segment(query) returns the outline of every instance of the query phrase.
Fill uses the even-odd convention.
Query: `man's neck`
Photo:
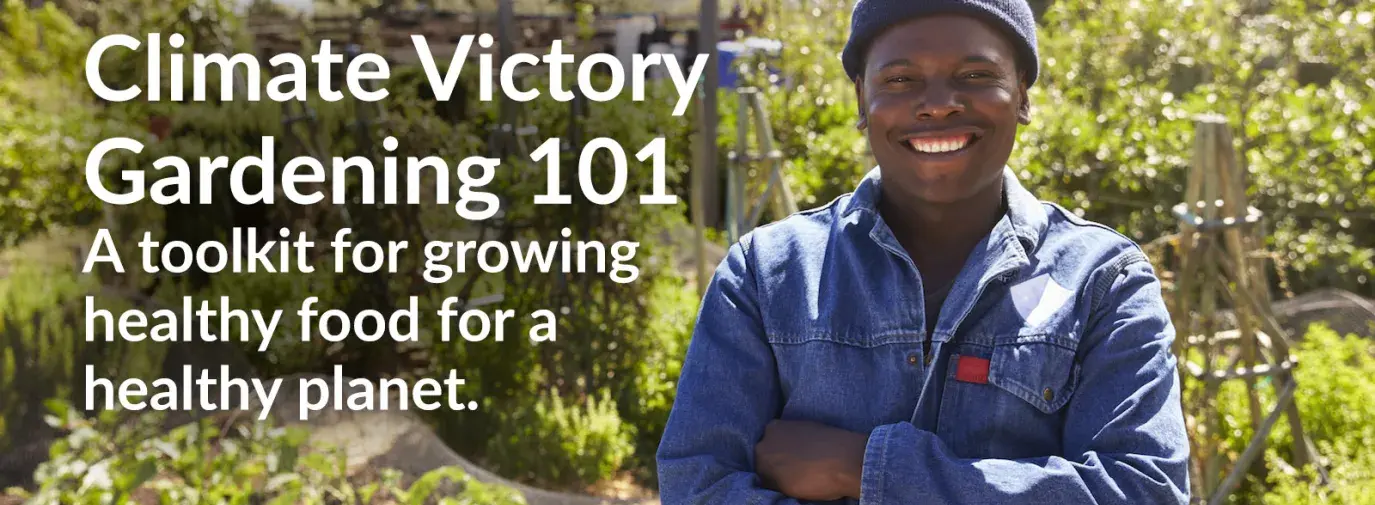
[[[936,290],[952,281],[963,267],[971,250],[985,237],[1004,214],[1004,185],[1000,181],[970,198],[953,202],[931,202],[907,195],[890,194],[886,189],[880,198],[879,209],[884,219],[900,243],[912,258],[923,277],[926,291]]]

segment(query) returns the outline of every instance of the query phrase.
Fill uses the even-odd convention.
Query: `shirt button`
[[[913,366],[918,365],[919,359],[916,353],[910,353],[907,357],[907,363]]]
[[[1043,397],[1045,401],[1052,401],[1054,397],[1054,392],[1049,388],[1043,389]]]

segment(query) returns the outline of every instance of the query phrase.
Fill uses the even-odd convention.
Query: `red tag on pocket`
[[[955,378],[960,381],[965,382],[981,384],[987,384],[990,360],[971,356],[960,356],[958,360]]]

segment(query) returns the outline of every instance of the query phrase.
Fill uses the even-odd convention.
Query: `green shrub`
[[[1283,504],[1300,503],[1327,503],[1360,504],[1375,503],[1375,457],[1368,448],[1375,447],[1375,380],[1375,342],[1355,336],[1340,336],[1320,323],[1311,327],[1296,351],[1300,364],[1295,373],[1299,386],[1296,396],[1305,430],[1314,441],[1321,457],[1330,462],[1329,474],[1330,486],[1316,486],[1311,468],[1290,472],[1285,462],[1291,453],[1293,439],[1287,422],[1280,420],[1267,439],[1266,462],[1269,469],[1267,482],[1258,482],[1254,476],[1241,488],[1239,503],[1249,503],[1262,496],[1265,503]],[[1221,389],[1217,400],[1227,447],[1236,455],[1244,449],[1251,435],[1244,382],[1231,382]],[[1273,405],[1274,393],[1271,387],[1258,388],[1263,406]]]
[[[155,239],[206,240],[235,222],[227,207],[102,207],[86,189],[78,166],[95,140],[117,135],[145,138],[144,124],[152,114],[172,118],[175,133],[138,154],[111,159],[105,170],[147,168],[157,156],[244,155],[256,152],[261,135],[278,136],[279,157],[303,154],[286,142],[280,105],[266,102],[143,103],[96,104],[81,79],[84,51],[95,33],[177,32],[187,34],[186,50],[220,51],[219,41],[242,41],[247,33],[225,1],[198,2],[198,16],[184,16],[192,0],[159,4],[138,0],[134,8],[72,2],[67,13],[55,7],[31,10],[20,0],[0,0],[0,123],[16,126],[0,132],[0,247],[30,239],[42,232],[64,227],[88,227],[104,216],[121,244],[130,244],[129,236],[149,229]],[[638,442],[640,454],[652,454],[672,392],[677,346],[684,323],[660,337],[661,314],[682,313],[678,304],[662,310],[646,304],[663,297],[651,293],[667,250],[654,243],[660,231],[681,228],[684,206],[641,206],[633,196],[651,191],[652,180],[634,160],[623,200],[612,206],[593,205],[579,198],[569,207],[528,205],[533,195],[545,190],[544,165],[512,158],[501,173],[533,177],[498,177],[489,189],[516,203],[508,206],[511,228],[483,235],[487,240],[547,240],[569,226],[576,239],[641,241],[636,263],[642,268],[640,283],[623,285],[591,275],[486,276],[475,295],[503,292],[505,300],[492,308],[527,313],[549,307],[559,312],[558,335],[588,337],[537,347],[510,339],[501,345],[442,345],[402,352],[389,343],[369,344],[350,341],[336,347],[278,337],[267,353],[256,353],[257,340],[244,345],[251,363],[263,377],[324,370],[336,363],[360,375],[408,375],[464,370],[472,391],[497,405],[527,402],[539,391],[556,386],[572,399],[607,390],[621,409],[649,408],[638,422],[652,426]],[[452,160],[484,152],[486,129],[494,119],[497,103],[475,103],[469,120],[451,125],[434,112],[437,104],[420,96],[423,71],[398,67],[387,88],[394,93],[382,105],[391,121],[361,136],[354,133],[356,105],[349,100],[329,104],[313,94],[309,99],[329,155],[359,155],[361,141],[396,135],[409,155],[431,154]],[[456,295],[460,282],[429,286],[412,275],[378,276],[324,273],[310,275],[218,274],[203,284],[160,283],[153,297],[176,306],[180,296],[232,296],[235,304],[265,309],[292,308],[306,295],[321,296],[320,306],[350,311],[387,308],[416,294],[429,315],[442,296]],[[628,94],[611,103],[590,103],[584,137],[614,137],[632,153],[657,136],[666,137],[667,190],[686,199],[691,119],[669,116],[673,87],[664,81],[648,87],[646,103],[634,103]],[[382,207],[359,204],[338,212],[329,207],[314,215],[283,205],[270,210],[275,223],[329,230],[353,221],[356,235],[413,241],[469,235],[448,206]],[[493,410],[456,414],[441,412],[423,414],[443,438],[460,453],[478,460],[500,423]],[[564,135],[570,120],[569,107],[546,96],[521,108],[540,131],[534,140]],[[129,51],[104,58],[110,81],[141,77],[146,62]],[[609,188],[610,157],[603,153],[595,158],[596,187]],[[298,334],[294,309],[285,312],[277,336]],[[129,273],[121,279],[146,290],[153,276]],[[572,180],[578,156],[564,155],[565,179]],[[416,253],[399,270],[416,273]],[[434,334],[422,328],[422,341],[432,342]],[[0,385],[12,382],[2,365]],[[63,363],[39,365],[59,372]],[[84,28],[71,22],[69,15],[83,20]],[[507,335],[522,331],[514,321]],[[0,366],[10,357],[0,348]],[[465,72],[472,85],[477,73]]]
[[[633,450],[632,440],[634,428],[623,423],[608,392],[604,391],[596,397],[589,397],[582,403],[569,403],[554,391],[531,397],[499,415],[498,435],[488,440],[487,454],[496,472],[544,486],[576,489],[586,487],[614,475]]]
[[[622,394],[620,412],[625,421],[635,428],[636,435],[634,459],[630,467],[644,471],[637,479],[652,486],[657,483],[655,457],[673,402],[685,352],[689,342],[697,313],[698,301],[694,291],[685,287],[681,278],[666,275],[657,279],[656,284],[650,288],[650,300],[647,307],[651,314],[651,323],[644,336],[653,342],[635,372],[635,377],[628,381],[627,393]]]
[[[1220,0],[1184,2],[1055,2],[1042,21],[1043,78],[1034,89],[1032,124],[1023,130],[1012,163],[1043,196],[1145,242],[1175,232],[1179,225],[1168,209],[1183,200],[1184,181],[1193,162],[1194,118],[1199,113],[1221,113],[1233,130],[1239,162],[1246,172],[1250,203],[1267,214],[1268,246],[1281,259],[1279,267],[1296,293],[1326,287],[1371,294],[1375,265],[1371,257],[1372,222],[1365,214],[1375,196],[1368,185],[1375,134],[1369,112],[1375,99],[1368,82],[1375,43],[1371,0],[1341,2]],[[1306,68],[1325,68],[1333,73],[1330,80],[1313,79]]]
[[[109,125],[97,117],[97,111],[80,81],[83,54],[93,40],[89,32],[81,29],[52,4],[31,11],[21,0],[2,0],[0,4],[0,85],[0,160],[0,246],[13,245],[23,238],[50,228],[88,221],[98,215],[99,200],[83,188],[81,167],[90,148],[103,136],[110,136]]]
[[[21,446],[45,430],[43,401],[52,398],[63,398],[84,408],[84,365],[93,365],[104,376],[150,378],[158,369],[165,347],[146,343],[87,341],[83,332],[84,294],[98,293],[95,275],[80,275],[75,265],[79,260],[74,250],[89,244],[89,234],[60,232],[55,230],[31,238],[18,246],[0,251],[0,453]],[[120,311],[130,308],[126,301],[99,294],[95,302],[99,308]]]
[[[51,447],[51,459],[41,465],[35,475],[38,488],[33,494],[13,489],[8,493],[36,504],[100,505],[127,502],[136,496],[140,503],[217,503],[232,504],[265,503],[274,505],[344,503],[484,505],[521,505],[525,500],[514,490],[475,481],[456,467],[436,468],[405,486],[399,471],[381,468],[373,478],[350,477],[342,453],[311,447],[304,429],[275,427],[269,424],[247,423],[227,427],[207,418],[162,434],[160,428],[161,415],[150,414],[122,422],[117,411],[105,411],[96,419],[84,419],[63,402],[49,402],[49,423],[70,433]]]
[[[1353,452],[1350,447],[1342,448],[1329,444],[1319,444],[1319,451],[1334,463],[1328,470],[1329,485],[1319,485],[1316,473],[1311,467],[1297,474],[1278,473],[1271,480],[1271,486],[1262,497],[1265,504],[1301,505],[1315,504],[1332,505],[1375,505],[1375,454],[1368,450],[1357,450]]]
[[[1032,122],[1021,130],[1010,164],[1038,195],[1146,242],[1179,229],[1169,207],[1181,202],[1187,170],[1192,163],[1194,116],[1208,111],[1225,115],[1234,132],[1240,162],[1248,173],[1252,204],[1266,213],[1271,234],[1268,244],[1282,260],[1280,267],[1296,292],[1331,286],[1375,296],[1375,220],[1366,212],[1375,200],[1370,167],[1375,157],[1375,96],[1369,83],[1375,51],[1375,1],[1314,2],[1309,0],[1152,2],[1142,1],[1075,2],[1053,1],[1040,20],[1041,78],[1032,90]],[[873,166],[857,122],[854,91],[836,59],[848,31],[849,0],[820,0],[785,6],[771,0],[746,0],[745,9],[759,8],[768,13],[758,35],[785,42],[780,60],[768,63],[785,77],[771,78],[755,63],[746,82],[766,88],[775,135],[788,164],[788,178],[803,207],[819,205],[852,188],[858,175]],[[721,99],[720,141],[727,147],[735,143],[733,93],[726,92]],[[1325,71],[1332,79],[1314,78]]]

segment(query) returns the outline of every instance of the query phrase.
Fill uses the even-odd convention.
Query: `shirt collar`
[[[1005,218],[1028,255],[1036,249],[1047,225],[1048,219],[1040,200],[1022,185],[1011,167],[1004,167],[1004,195],[1008,204]],[[881,168],[875,167],[866,173],[852,194],[844,209],[843,215],[848,216],[856,212],[865,212],[875,218],[879,217],[878,206],[881,195]]]
[[[953,337],[986,287],[997,281],[1012,281],[1030,262],[1048,223],[1046,212],[1040,201],[1023,187],[1010,169],[1004,168],[1004,194],[1008,209],[984,239],[975,247],[952,287],[953,295],[942,304],[942,314],[932,335],[933,341],[946,342]],[[859,213],[873,223],[868,236],[894,255],[907,255],[878,212],[881,178],[879,168],[873,168],[862,180],[846,204],[843,214]],[[947,309],[951,315],[945,316]]]

